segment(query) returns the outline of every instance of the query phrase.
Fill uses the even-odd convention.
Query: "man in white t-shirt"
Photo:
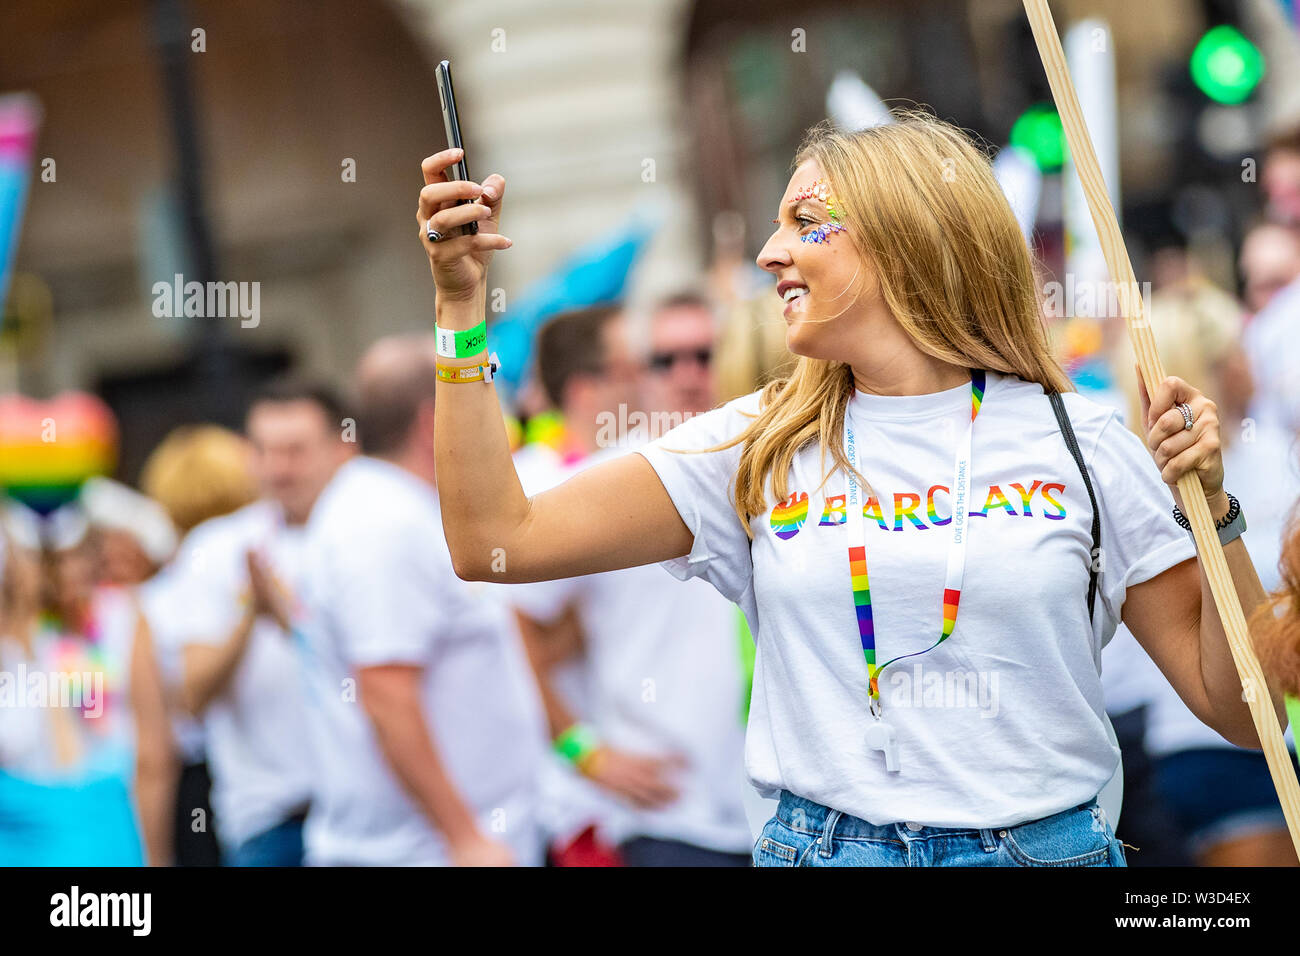
[[[588,752],[572,754],[581,770],[613,798],[601,826],[629,865],[749,865],[753,839],[744,811],[743,716],[748,696],[747,674],[742,665],[740,618],[737,608],[701,580],[682,586],[653,565],[555,581],[509,587],[535,641],[571,608],[579,624],[581,654],[589,670],[589,728],[574,735],[575,716],[551,695],[551,672],[538,668],[553,733],[560,742],[586,734]],[[616,307],[600,307],[557,316],[538,334],[538,368],[547,396],[563,411],[569,443],[588,452],[585,458],[557,471],[555,483],[593,464],[627,452],[634,442],[617,433],[617,422],[633,420],[617,408],[637,398],[633,383],[619,373],[630,364]],[[715,328],[705,302],[676,298],[654,312],[650,330],[650,368],[646,392],[656,411],[685,416],[705,411],[714,403],[710,361]]]
[[[1242,340],[1248,356],[1255,385],[1255,394],[1249,417],[1269,427],[1279,429],[1293,435],[1300,433],[1300,349],[1295,346],[1300,333],[1300,279],[1296,279],[1273,295],[1247,326]]]
[[[225,862],[239,866],[302,865],[302,829],[313,786],[316,766],[303,742],[307,718],[296,643],[301,640],[299,599],[306,522],[317,497],[341,464],[351,455],[352,444],[343,440],[342,406],[326,389],[305,383],[284,382],[267,387],[251,404],[246,423],[255,475],[265,497],[241,509],[197,526],[185,540],[175,573],[179,577],[171,601],[176,613],[176,639],[182,646],[182,701],[189,712],[203,719],[212,781],[212,802]]]
[[[434,473],[435,340],[432,335],[381,339],[363,357],[358,374],[358,435],[366,455],[345,465],[321,497],[309,526],[307,590],[311,729],[321,757],[317,791],[306,828],[307,861],[322,865],[537,865],[543,856],[536,820],[536,776],[545,741],[541,709],[522,649],[507,612],[490,585],[466,583],[456,576],[444,538]]]

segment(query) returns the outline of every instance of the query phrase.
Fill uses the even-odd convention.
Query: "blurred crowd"
[[[383,338],[366,351],[345,389],[292,377],[270,382],[248,406],[242,435],[202,422],[175,429],[151,454],[136,489],[96,476],[56,502],[11,487],[0,524],[0,865],[404,865],[510,863],[525,865],[748,865],[754,830],[772,812],[745,782],[742,751],[754,649],[743,615],[702,580],[680,582],[653,566],[525,585],[462,582],[455,574],[443,539],[433,460],[435,351],[430,335]],[[524,492],[536,494],[692,415],[760,387],[790,362],[775,290],[752,297],[753,276],[740,256],[719,256],[704,285],[640,308],[609,301],[552,315],[533,341],[533,372],[505,415]],[[1148,312],[1167,372],[1185,378],[1219,403],[1227,484],[1248,517],[1247,544],[1266,589],[1287,588],[1281,561],[1300,485],[1300,135],[1275,141],[1262,172],[1268,202],[1238,248],[1238,289],[1216,288],[1188,252],[1168,249]],[[1107,703],[1123,752],[1126,791],[1117,834],[1131,846],[1130,864],[1296,864],[1262,753],[1232,747],[1193,716],[1122,625],[1102,657]],[[1100,336],[1097,356],[1111,371],[1104,394],[1139,434],[1136,374],[1120,318],[1120,334]]]

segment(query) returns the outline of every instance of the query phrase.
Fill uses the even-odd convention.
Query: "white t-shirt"
[[[1255,396],[1249,416],[1263,426],[1295,433],[1300,431],[1300,349],[1296,344],[1300,331],[1300,278],[1280,290],[1270,301],[1246,326],[1242,341],[1250,362],[1255,385]]]
[[[701,576],[745,610],[758,645],[745,759],[750,779],[767,795],[783,789],[880,825],[901,821],[944,827],[999,827],[1041,818],[1094,798],[1115,772],[1120,754],[1106,733],[1099,665],[1101,649],[1114,633],[1127,588],[1194,556],[1193,544],[1171,517],[1172,498],[1142,442],[1117,422],[1113,412],[1072,393],[1063,397],[1102,508],[1103,561],[1094,623],[1090,628],[1086,603],[1091,542],[1091,507],[1080,475],[1041,386],[989,371],[983,405],[974,426],[969,533],[959,617],[953,635],[935,650],[888,667],[880,677],[881,701],[898,743],[901,772],[887,773],[883,757],[863,742],[869,722],[867,679],[851,593],[843,506],[846,478],[838,472],[819,490],[822,474],[815,442],[796,453],[789,478],[790,498],[751,520],[752,548],[730,499],[741,448],[684,456],[666,449],[711,447],[740,433],[758,410],[758,391],[688,421],[640,450],[657,472],[695,541],[689,555],[663,563],[679,578]],[[881,396],[855,391],[849,403],[867,477],[876,493],[864,503],[866,546],[879,662],[929,647],[940,634],[948,535],[954,446],[970,419],[970,385],[926,395]]]
[[[139,606],[130,591],[116,586],[95,587],[91,603],[92,636],[68,636],[53,628],[39,627],[33,637],[30,655],[16,639],[0,633],[0,769],[27,780],[55,785],[117,776],[134,786],[136,726],[131,695],[131,668],[139,619]],[[71,763],[64,763],[58,751],[55,720],[63,720],[70,731]]]
[[[423,712],[443,765],[485,833],[507,843],[522,866],[541,863],[542,849],[535,818],[537,770],[546,742],[540,699],[516,632],[491,587],[464,582],[455,575],[443,533],[438,498],[431,487],[398,466],[363,456],[344,465],[316,504],[308,529],[309,682],[313,708],[311,724],[322,760],[317,793],[306,827],[307,859],[314,864],[371,865],[440,865],[449,862],[445,841],[411,799],[384,756],[360,699],[355,674],[360,667],[410,663],[423,667]]]
[[[672,839],[723,852],[747,853],[753,842],[744,807],[743,726],[744,687],[737,608],[702,580],[677,584],[652,565],[532,584],[507,586],[520,610],[544,621],[570,604],[576,605],[586,645],[590,695],[587,716],[602,740],[615,748],[639,755],[683,758],[686,766],[668,776],[679,795],[672,803],[654,810],[639,809],[609,796],[610,810],[601,821],[603,832],[614,843],[638,836]],[[554,485],[591,466],[628,453],[626,447],[603,449],[555,473]]]
[[[613,822],[621,815],[621,809],[607,792],[581,774],[565,759],[549,748],[539,771],[538,818],[548,844],[567,845],[589,827],[594,827],[602,839],[609,840]],[[550,623],[564,611],[568,597],[565,588],[548,581],[535,583],[494,585],[502,602],[545,624]],[[591,722],[591,671],[586,655],[577,655],[552,666],[548,675],[552,691],[559,696],[577,720]],[[546,444],[535,442],[524,446],[512,456],[525,495],[533,495],[563,481],[566,470],[560,454]]]
[[[152,577],[136,589],[141,609],[149,625],[152,642],[161,677],[169,692],[174,694],[183,677],[181,630],[188,615],[187,585],[181,572],[183,544],[173,559]],[[201,763],[206,760],[206,743],[202,722],[179,708],[172,708],[168,715],[173,737],[181,760],[186,765]]]
[[[318,765],[306,743],[306,700],[295,638],[266,618],[257,619],[243,655],[226,688],[211,701],[202,715],[213,785],[211,797],[221,842],[233,848],[307,807]],[[241,596],[248,590],[247,551],[259,552],[296,606],[303,572],[305,529],[286,525],[276,504],[260,500],[230,514],[202,523],[188,535],[181,549],[178,592],[184,607],[175,626],[180,644],[225,644],[242,616]]]

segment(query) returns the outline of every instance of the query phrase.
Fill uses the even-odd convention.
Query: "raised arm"
[[[461,578],[511,583],[551,579],[647,564],[689,553],[693,539],[650,463],[633,453],[586,470],[530,500],[524,493],[513,464],[494,383],[438,381],[436,397],[435,428],[436,471],[444,530],[456,572]],[[511,245],[498,231],[505,181],[496,173],[481,184],[465,181],[449,182],[444,171],[462,155],[457,148],[429,156],[422,164],[424,179],[417,215],[420,241],[428,254],[437,291],[435,312],[440,330],[470,331],[486,319],[486,270],[494,251]],[[442,365],[471,367],[487,362],[487,347],[472,355],[440,359]],[[479,223],[476,235],[457,236],[460,226],[473,220]],[[448,237],[436,243],[426,238],[430,218],[432,228]],[[457,205],[459,199],[475,199],[473,203]]]

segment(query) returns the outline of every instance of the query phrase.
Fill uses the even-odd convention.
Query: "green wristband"
[[[486,319],[473,328],[462,331],[444,329],[435,325],[437,344],[437,354],[442,357],[463,358],[476,356],[487,348],[486,331]]]
[[[555,738],[553,745],[556,752],[570,762],[576,765],[583,759],[595,751],[599,746],[599,741],[593,728],[581,723],[575,723]]]

